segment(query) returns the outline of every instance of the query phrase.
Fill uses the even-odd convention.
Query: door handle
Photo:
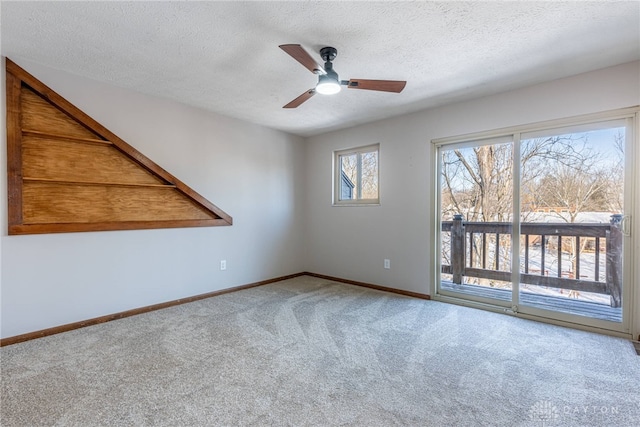
[[[629,215],[623,215],[621,222],[621,226],[620,226],[622,234],[627,237],[631,237],[631,216]]]

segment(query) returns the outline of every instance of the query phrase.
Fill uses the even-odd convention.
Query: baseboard
[[[402,295],[422,299],[429,300],[431,299],[430,295],[409,291],[377,285],[368,283],[345,279],[309,272],[305,272],[301,275],[306,275],[314,277],[338,282],[347,284],[369,288],[378,290]]]
[[[132,316],[183,304],[242,290],[264,285],[305,275],[302,273],[296,273],[253,283],[197,295],[134,309],[81,321],[58,326],[37,331],[0,339],[0,347],[19,343],[81,328],[95,325]]]
[[[67,324],[32,332],[2,339],[0,339],[0,347],[6,346],[61,333],[141,314],[174,306],[217,296],[229,293],[273,283],[306,275],[327,280],[384,291],[427,300],[431,299],[429,295],[387,287],[309,272],[302,272],[221,290],[165,302],[86,320]]]

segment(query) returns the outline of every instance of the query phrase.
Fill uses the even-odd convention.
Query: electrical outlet
[[[220,270],[226,270],[227,265],[226,264],[226,260],[221,260],[220,263]]]
[[[388,259],[384,259],[384,268],[386,269],[390,269],[390,260]]]

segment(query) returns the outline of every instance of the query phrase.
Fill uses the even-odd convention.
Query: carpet
[[[561,426],[640,426],[640,359],[629,341],[455,305],[417,299],[306,276],[296,278],[5,347],[0,349],[1,387],[0,420],[1,426],[92,426],[268,426]]]

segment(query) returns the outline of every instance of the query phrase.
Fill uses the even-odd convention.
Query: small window
[[[334,152],[334,205],[373,204],[379,204],[379,144],[374,145],[344,150]]]

